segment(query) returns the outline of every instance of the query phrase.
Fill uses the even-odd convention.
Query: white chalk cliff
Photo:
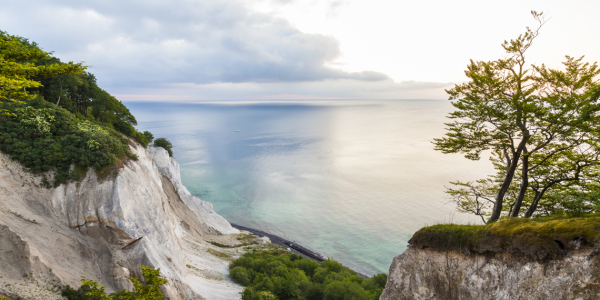
[[[229,244],[239,232],[214,211],[211,204],[191,195],[181,183],[178,163],[161,148],[146,148],[133,143],[130,150],[139,157],[137,161],[129,160],[104,178],[98,178],[96,172],[89,170],[82,180],[49,189],[40,187],[40,177],[24,171],[19,164],[0,153],[0,295],[28,297],[35,299],[61,299],[57,286],[68,285],[78,288],[82,276],[107,286],[107,292],[133,288],[128,276],[140,276],[140,264],[158,268],[169,282],[162,288],[166,299],[239,299],[242,288],[226,278],[228,262],[224,256],[234,257],[239,254],[237,248],[217,248],[207,241]]]
[[[600,299],[600,251],[599,245],[582,247],[580,240],[574,240],[566,247],[571,249],[559,258],[545,261],[540,261],[499,251],[495,252],[489,251],[484,253],[451,251],[439,251],[411,246],[403,253],[395,257],[389,270],[389,277],[380,300],[443,300],[476,299],[486,300],[533,299],[558,300],[568,299],[579,300],[593,300]]]

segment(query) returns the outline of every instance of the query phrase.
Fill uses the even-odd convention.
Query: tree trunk
[[[543,188],[541,192],[537,193],[536,194],[534,199],[531,204],[531,205],[526,212],[524,216],[526,218],[530,218],[536,210],[538,205],[539,201],[542,197],[545,192],[551,186],[547,186]]]
[[[529,156],[526,146],[523,149],[523,156],[522,161],[523,159],[522,170],[522,181],[519,194],[516,200],[510,216],[513,217],[518,217],[521,206],[526,192],[528,187],[528,160]]]
[[[514,176],[515,171],[522,152],[529,138],[527,135],[521,141],[513,155],[512,159],[511,164],[507,170],[507,173],[502,185],[501,186],[496,197],[494,207],[491,215],[487,223],[491,223],[497,221],[501,215],[504,196],[509,187]]]
[[[61,95],[60,96],[60,92],[62,89],[62,85],[59,85],[59,95],[58,100],[56,104],[56,106],[58,106],[60,101]]]

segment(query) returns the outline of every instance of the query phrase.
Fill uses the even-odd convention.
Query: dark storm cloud
[[[168,1],[141,0],[133,1],[103,0],[89,1],[26,1],[20,0],[4,4],[0,13],[0,29],[12,34],[23,36],[37,42],[46,50],[55,50],[57,56],[63,60],[85,61],[103,84],[114,87],[123,86],[152,86],[174,83],[188,83],[205,84],[219,82],[281,82],[320,81],[330,79],[351,79],[363,81],[377,81],[389,79],[385,74],[374,72],[351,73],[329,68],[325,66],[340,56],[340,49],[337,40],[329,36],[303,33],[283,19],[250,11],[242,2],[225,0],[199,1],[176,0]]]

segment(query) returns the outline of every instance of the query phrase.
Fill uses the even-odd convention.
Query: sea
[[[156,138],[164,137],[173,143],[174,156],[180,165],[183,183],[191,193],[213,204],[215,211],[233,223],[262,230],[287,238],[365,274],[387,273],[393,258],[404,251],[413,233],[424,226],[450,222],[480,224],[478,217],[457,212],[456,207],[444,192],[450,181],[473,181],[493,173],[492,164],[486,159],[471,161],[458,154],[445,154],[434,150],[433,139],[444,136],[446,116],[454,109],[449,101],[322,100],[318,101],[234,101],[183,103],[161,102],[124,102],[138,120],[138,129],[151,131]]]

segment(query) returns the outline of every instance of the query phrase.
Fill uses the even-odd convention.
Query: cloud
[[[328,3],[328,9],[327,16],[329,17],[333,17],[337,16],[342,9],[349,5],[350,1],[344,0],[333,0]]]
[[[183,102],[233,100],[294,100],[327,99],[363,99],[367,100],[378,99],[388,99],[397,100],[402,99],[417,100],[421,99],[434,100],[448,99],[443,89],[451,87],[453,83],[421,82],[410,81],[397,83],[389,79],[378,81],[366,81],[358,82],[352,79],[337,79],[320,81],[304,82],[236,83],[190,84],[191,83],[173,84],[167,87],[155,88],[138,88],[134,90],[127,88],[113,90],[118,98],[127,101],[176,101]]]
[[[170,1],[142,0],[127,1],[111,0],[98,0],[86,1],[64,0],[47,1],[23,0],[4,4],[0,16],[0,28],[11,34],[21,35],[39,43],[44,49],[56,51],[56,55],[63,60],[83,61],[94,67],[90,70],[96,74],[102,86],[115,87],[152,87],[180,83],[200,84],[223,83],[244,83],[303,82],[339,79],[350,79],[360,81],[380,81],[389,79],[387,75],[373,71],[347,72],[329,67],[333,61],[340,57],[340,46],[337,40],[330,36],[303,33],[283,19],[269,14],[253,12],[240,1],[223,0],[205,1],[174,0]]]

